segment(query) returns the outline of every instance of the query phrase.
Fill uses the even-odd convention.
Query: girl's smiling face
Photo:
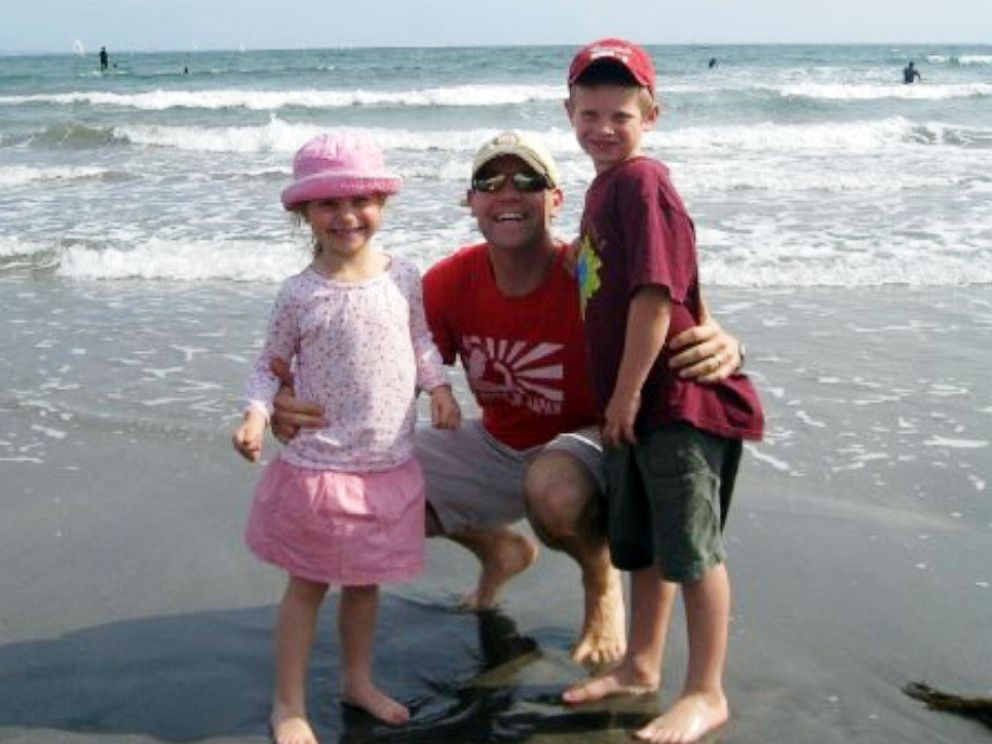
[[[318,253],[327,253],[329,258],[336,256],[342,259],[353,258],[367,249],[381,222],[385,198],[380,193],[314,200],[305,205],[304,215],[312,230]]]

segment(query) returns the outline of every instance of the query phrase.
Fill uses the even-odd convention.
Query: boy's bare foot
[[[363,709],[373,716],[390,725],[401,725],[407,723],[410,718],[409,710],[399,702],[381,692],[373,684],[344,686],[341,697],[346,704]]]
[[[721,693],[685,693],[677,700],[670,709],[647,725],[634,733],[635,739],[653,744],[689,744],[697,742],[707,734],[724,724],[730,718],[726,697]]]
[[[532,539],[508,529],[490,530],[472,531],[470,549],[475,553],[481,564],[481,571],[476,589],[463,597],[459,605],[464,609],[473,610],[491,609],[496,606],[501,589],[512,577],[527,569],[536,559],[538,552],[537,543]]]
[[[606,673],[569,687],[562,695],[563,701],[568,704],[579,704],[593,702],[616,695],[642,695],[657,691],[660,685],[660,675],[649,675],[640,673],[624,664],[621,665]]]
[[[578,663],[603,664],[615,662],[623,656],[626,650],[626,621],[624,600],[620,573],[611,567],[607,576],[605,589],[598,591],[587,587],[585,594],[585,616],[580,636],[571,654],[571,658]]]
[[[270,717],[270,731],[271,739],[274,744],[318,744],[318,741],[304,714],[300,711],[292,710],[275,706]]]

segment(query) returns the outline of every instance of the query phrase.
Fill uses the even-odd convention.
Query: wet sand
[[[734,719],[712,742],[986,742],[989,732],[976,722],[930,711],[900,691],[914,679],[964,695],[987,696],[992,692],[992,508],[990,439],[992,403],[987,384],[992,352],[992,289],[956,291],[800,292],[713,292],[714,304],[729,326],[749,341],[751,369],[770,412],[770,441],[747,454],[727,531],[735,595],[727,683]],[[283,578],[248,555],[240,538],[255,471],[230,454],[225,424],[212,430],[109,421],[95,420],[47,444],[43,463],[0,459],[0,563],[0,741],[28,744],[118,742],[264,742],[269,699],[271,628]],[[684,625],[678,618],[669,641],[665,686],[659,695],[567,710],[557,702],[561,688],[587,672],[567,659],[582,610],[577,570],[562,557],[544,552],[536,566],[512,585],[501,612],[478,615],[454,611],[456,592],[472,584],[475,566],[457,547],[434,541],[424,579],[386,592],[377,643],[377,671],[384,688],[413,705],[411,726],[391,730],[340,706],[335,693],[339,658],[332,629],[334,598],[325,609],[312,672],[311,710],[323,742],[628,742],[626,732],[660,711],[678,690],[684,667]],[[52,422],[14,393],[4,393],[0,407],[6,441],[25,441]],[[8,332],[4,373],[34,362],[35,350]]]

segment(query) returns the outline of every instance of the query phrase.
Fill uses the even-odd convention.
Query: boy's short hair
[[[616,67],[625,72],[632,84],[624,87],[644,87],[654,98],[656,77],[653,61],[644,49],[637,45],[625,40],[613,38],[606,38],[591,43],[580,49],[573,58],[568,71],[568,87],[577,84],[592,87],[599,84],[623,85],[622,78],[612,79],[599,79],[600,75],[614,75]]]

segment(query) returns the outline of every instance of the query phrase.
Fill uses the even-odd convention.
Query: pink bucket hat
[[[306,202],[318,199],[336,198],[375,193],[390,195],[399,191],[402,181],[399,176],[387,170],[382,153],[371,141],[356,133],[348,132],[321,134],[310,140],[297,151],[293,164],[293,181],[282,190],[281,199],[285,209],[290,210]]]

